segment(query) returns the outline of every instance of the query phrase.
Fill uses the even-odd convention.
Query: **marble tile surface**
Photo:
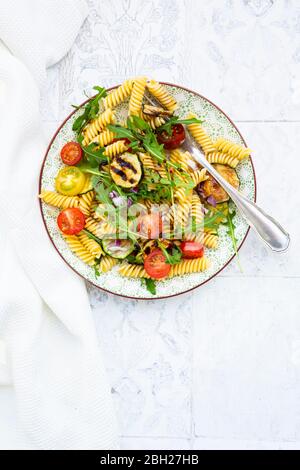
[[[288,228],[292,236],[292,247],[287,255],[273,256],[251,232],[240,254],[243,273],[234,262],[219,277],[200,289],[175,299],[150,302],[124,300],[88,287],[100,342],[106,362],[119,422],[122,448],[300,448],[300,422],[299,368],[300,360],[300,301],[299,224],[300,186],[297,182],[299,164],[300,106],[300,4],[298,0],[139,0],[88,0],[90,13],[70,52],[58,65],[49,70],[47,87],[42,96],[42,110],[46,134],[49,138],[56,126],[72,109],[70,105],[84,100],[83,89],[90,94],[93,84],[113,85],[130,76],[142,73],[192,88],[218,104],[237,124],[253,152],[258,184],[258,201]]]

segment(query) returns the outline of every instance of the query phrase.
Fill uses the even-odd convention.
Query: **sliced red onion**
[[[116,246],[120,247],[121,245],[121,240],[120,239],[116,239],[115,242],[115,246]]]
[[[130,191],[133,193],[137,193],[138,192],[138,188],[136,186],[135,188],[131,188]]]
[[[216,201],[214,197],[213,196],[209,196],[206,201],[208,201],[206,202],[214,207],[216,207]]]
[[[202,205],[201,208],[204,215],[206,215],[209,211],[206,207]]]
[[[203,188],[202,183],[201,183],[197,185],[196,190],[200,196],[204,199],[206,198],[205,192],[204,192]]]
[[[131,198],[128,197],[127,200],[127,206],[128,208],[132,206],[133,202]]]
[[[114,204],[117,207],[121,207],[119,206],[125,205],[126,201],[124,197],[120,196],[117,196],[112,199]]]
[[[113,190],[113,191],[110,192],[109,195],[110,198],[113,199],[118,196],[117,192]]]

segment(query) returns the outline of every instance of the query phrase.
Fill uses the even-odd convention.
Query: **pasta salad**
[[[209,251],[218,248],[218,230],[223,223],[227,226],[236,250],[232,209],[226,192],[193,158],[184,148],[185,134],[189,132],[208,160],[227,181],[239,189],[239,183],[236,168],[242,160],[250,156],[250,149],[221,138],[212,140],[202,126],[203,118],[189,112],[184,119],[179,118],[177,102],[160,82],[142,77],[126,80],[120,87],[108,92],[102,87],[94,87],[98,93],[79,109],[81,113],[73,123],[74,140],[65,143],[60,152],[63,165],[55,177],[55,191],[43,187],[39,196],[42,201],[59,209],[57,220],[58,228],[69,247],[83,262],[93,267],[96,277],[114,268],[122,276],[140,279],[148,290],[155,295],[155,282],[175,276],[204,271],[210,266]],[[120,105],[126,108],[126,117],[118,120],[116,112]]]

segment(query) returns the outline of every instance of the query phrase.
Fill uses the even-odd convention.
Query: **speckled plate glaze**
[[[41,202],[41,211],[47,231],[52,242],[61,256],[70,267],[85,279],[94,285],[108,292],[126,297],[141,299],[151,299],[175,296],[198,287],[216,276],[234,257],[234,251],[231,239],[227,234],[225,227],[220,227],[219,232],[220,242],[217,250],[206,249],[206,255],[211,261],[210,269],[202,273],[196,273],[175,277],[168,280],[157,282],[157,294],[154,296],[149,293],[139,280],[121,277],[116,266],[109,272],[96,277],[93,269],[84,263],[72,253],[66,243],[61,236],[56,224],[58,210]],[[183,118],[190,110],[205,119],[203,126],[212,138],[223,137],[227,138],[234,142],[241,144],[245,142],[239,131],[229,118],[215,105],[207,99],[197,93],[176,85],[165,84],[171,94],[175,97],[179,104],[178,112]],[[47,150],[41,170],[40,188],[53,190],[55,176],[63,165],[59,156],[60,150],[67,141],[74,140],[74,134],[72,130],[73,121],[81,112],[76,110],[64,121],[55,134]],[[241,192],[252,200],[256,200],[256,184],[254,168],[251,159],[239,163],[237,171],[241,184]],[[236,227],[236,236],[239,249],[248,234],[249,227],[245,221],[237,214],[234,220]],[[119,119],[125,118],[127,103],[118,106],[117,113]]]

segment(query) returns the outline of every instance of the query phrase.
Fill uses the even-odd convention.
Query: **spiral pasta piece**
[[[189,198],[191,194],[191,190],[187,190],[186,188],[182,187],[178,188],[174,191],[174,197],[176,202],[181,203],[185,203]]]
[[[181,169],[186,172],[189,172],[191,168],[190,167],[188,163],[189,152],[184,152],[178,149],[177,149],[170,151],[170,161],[180,166]]]
[[[229,155],[225,153],[217,152],[212,152],[207,155],[207,159],[209,163],[214,164],[214,163],[225,164],[235,169],[238,164],[239,164],[239,160],[236,158]]]
[[[101,246],[94,240],[90,238],[89,237],[86,233],[82,232],[78,234],[78,238],[87,251],[89,251],[94,257],[99,258],[103,253]]]
[[[168,277],[173,277],[178,275],[182,275],[190,273],[201,272],[207,270],[210,264],[210,262],[208,258],[204,257],[200,258],[192,259],[185,259],[174,265],[171,265],[171,269]]]
[[[95,265],[95,256],[88,251],[83,245],[79,239],[76,235],[64,235],[64,238],[73,253],[78,257],[85,263],[91,266]]]
[[[119,270],[119,274],[124,277],[139,278],[150,278],[150,277],[145,270],[143,266],[144,265],[136,265],[127,263],[123,263],[120,268]]]
[[[208,177],[206,173],[206,169],[200,169],[202,170],[197,170],[193,172],[192,171],[189,175],[193,182],[194,186],[196,186],[203,181],[205,181]]]
[[[169,94],[164,86],[158,82],[154,80],[148,80],[147,83],[147,88],[152,95],[167,109],[172,112],[176,109],[177,105],[177,103],[175,99]]]
[[[108,109],[105,111],[88,124],[83,130],[84,138],[82,143],[84,146],[89,144],[94,137],[100,132],[109,124],[111,124],[115,122],[115,118],[114,113],[111,109]]]
[[[186,202],[181,202],[174,207],[173,215],[173,219],[174,229],[178,237],[178,230],[182,231],[181,232],[185,231],[190,212],[191,206],[189,200],[184,201]]]
[[[84,215],[89,216],[91,212],[91,206],[95,196],[95,194],[93,190],[92,190],[85,193],[81,195],[79,202],[79,208],[83,213]]]
[[[91,141],[91,143],[95,143],[99,145],[101,147],[103,147],[113,142],[114,138],[115,138],[115,134],[111,131],[107,129],[94,137]]]
[[[73,197],[62,195],[53,191],[43,190],[39,196],[40,199],[44,202],[55,207],[62,209],[70,208],[74,207],[78,207],[79,203],[79,197],[77,196],[71,196]]]
[[[167,173],[164,167],[157,162],[156,162],[152,156],[147,153],[138,152],[140,153],[138,154],[144,168],[147,169],[158,172],[159,175],[163,178],[167,178]]]
[[[98,268],[101,273],[105,273],[111,270],[117,263],[117,259],[111,257],[107,255],[101,257]]]
[[[119,141],[113,143],[105,147],[104,155],[110,158],[112,158],[116,156],[125,152],[128,148],[128,147],[123,140],[119,140]]]
[[[140,116],[142,112],[142,103],[145,91],[147,78],[143,77],[140,77],[136,79],[135,78],[134,82],[129,103],[129,115],[131,115]]]
[[[85,222],[85,229],[86,229],[94,235],[98,237],[100,226],[99,222],[97,221],[92,217],[88,217]]]
[[[217,235],[208,233],[205,233],[204,236],[203,240],[203,244],[207,247],[213,249],[217,249],[219,241],[219,237]]]
[[[103,104],[105,109],[112,108],[116,107],[128,98],[132,90],[133,85],[133,81],[132,79],[128,79],[120,86],[107,95],[103,100]]]
[[[190,124],[187,126],[189,131],[195,140],[200,146],[205,154],[207,154],[215,151],[217,149],[216,148],[212,140],[202,127],[201,124]],[[188,118],[197,118],[196,114],[189,113]]]
[[[161,126],[166,122],[164,118],[160,116],[149,116],[145,114],[143,114],[143,118],[150,126],[153,130]]]
[[[238,144],[233,143],[223,138],[219,138],[215,143],[215,148],[221,152],[224,152],[231,156],[240,160],[244,159],[250,156],[251,153],[251,149]]]

